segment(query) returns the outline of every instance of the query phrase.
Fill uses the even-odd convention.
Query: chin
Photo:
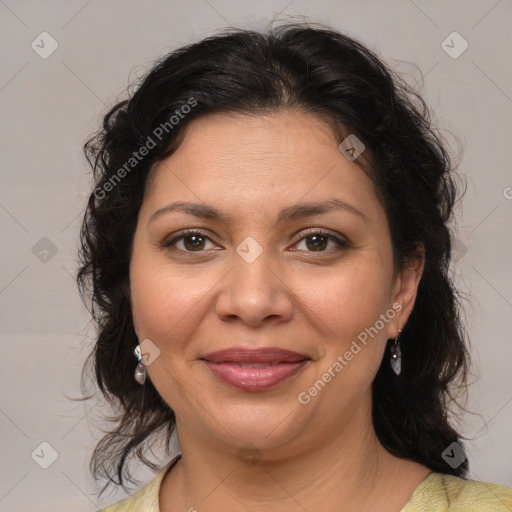
[[[215,433],[211,432],[220,441],[236,449],[251,445],[260,450],[269,450],[276,449],[297,437],[302,429],[302,422],[297,418],[297,414],[290,414],[290,408],[266,406],[249,406],[239,405],[227,410],[218,411],[213,417],[223,418],[221,425],[217,423],[209,425]]]

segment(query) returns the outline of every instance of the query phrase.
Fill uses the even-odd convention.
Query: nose
[[[222,281],[223,286],[217,297],[216,308],[216,313],[221,320],[228,322],[240,321],[250,326],[255,327],[268,323],[276,324],[290,320],[293,315],[293,303],[291,299],[292,294],[286,284],[279,276],[278,272],[272,268],[271,262],[262,254],[256,261],[248,263],[238,256],[234,256],[234,266]]]

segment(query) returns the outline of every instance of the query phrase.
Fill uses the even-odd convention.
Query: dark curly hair
[[[97,341],[84,366],[84,373],[91,361],[99,389],[116,411],[116,428],[105,435],[96,446],[89,465],[94,476],[104,476],[111,482],[125,487],[128,457],[134,455],[153,470],[158,467],[145,456],[144,446],[166,434],[167,448],[175,427],[175,414],[159,395],[149,378],[142,387],[133,380],[135,361],[133,350],[138,342],[133,325],[129,296],[129,269],[134,232],[144,193],[153,165],[173,153],[181,143],[188,124],[201,116],[226,112],[254,115],[290,108],[316,115],[330,125],[340,142],[349,134],[354,134],[366,145],[365,158],[356,161],[373,180],[389,220],[395,269],[424,254],[425,264],[414,309],[400,337],[404,364],[399,378],[389,368],[390,344],[372,385],[374,429],[382,445],[395,456],[416,461],[438,472],[464,477],[468,470],[467,460],[455,468],[447,464],[441,454],[453,442],[460,442],[462,437],[449,422],[450,405],[456,402],[460,391],[466,397],[469,354],[461,318],[461,301],[450,276],[451,234],[449,226],[458,192],[450,157],[420,95],[361,43],[326,26],[310,23],[272,25],[265,33],[234,28],[176,50],[163,57],[137,84],[127,100],[119,102],[104,117],[102,129],[88,140],[83,148],[94,173],[95,187],[90,195],[81,229],[77,283],[83,299],[89,304],[97,329]]]

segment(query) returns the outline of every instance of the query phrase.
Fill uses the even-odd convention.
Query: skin
[[[341,502],[345,511],[399,511],[431,469],[390,455],[378,441],[371,420],[371,384],[380,365],[387,340],[396,337],[412,311],[424,260],[411,261],[402,269],[394,269],[388,223],[370,177],[340,152],[334,135],[322,120],[311,114],[290,110],[257,116],[213,115],[191,122],[180,149],[157,166],[147,188],[136,228],[130,271],[132,313],[139,341],[150,339],[161,352],[147,368],[148,376],[166,403],[175,411],[182,458],[164,478],[160,492],[160,511],[255,511],[338,510]],[[216,378],[199,358],[210,352],[236,346],[286,348],[312,358],[300,373],[271,389],[254,393],[234,388]],[[402,308],[307,405],[296,398],[314,384],[359,335],[396,304]],[[338,197],[363,214],[339,210],[275,224],[281,209],[303,202],[323,202]],[[151,217],[154,212],[177,200],[207,204],[223,211],[229,220],[202,219],[178,210]],[[248,236],[256,240],[263,252],[250,264],[235,251]],[[324,237],[313,241],[308,228],[323,229],[349,243],[342,246]],[[167,248],[162,245],[177,238],[183,229],[203,230],[207,239],[179,239]],[[244,465],[238,455],[249,442],[259,458],[253,465]]]

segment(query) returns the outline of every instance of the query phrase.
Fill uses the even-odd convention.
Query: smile
[[[264,349],[249,349],[237,348],[214,352],[201,358],[216,378],[236,388],[254,392],[267,390],[285,381],[299,373],[311,358],[304,355],[282,349],[272,347]]]

